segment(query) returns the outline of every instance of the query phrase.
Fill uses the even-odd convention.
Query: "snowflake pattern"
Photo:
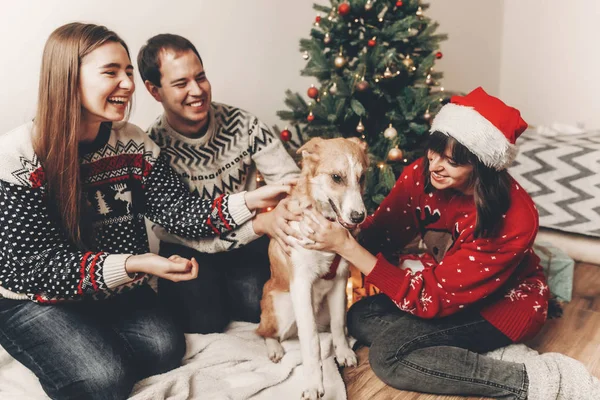
[[[410,307],[410,301],[407,299],[402,299],[404,300],[400,301],[393,300],[399,309],[405,312],[407,312],[411,314],[414,314],[416,309],[414,307]]]
[[[514,288],[509,290],[509,291],[505,296],[505,297],[510,299],[512,303],[513,302],[517,300],[522,300],[528,297],[528,296],[523,290]]]

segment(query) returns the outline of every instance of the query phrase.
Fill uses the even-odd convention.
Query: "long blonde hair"
[[[37,110],[34,122],[35,135],[33,144],[34,150],[40,161],[44,170],[46,181],[46,188],[51,211],[55,213],[67,237],[80,249],[90,248],[90,243],[82,232],[82,218],[84,207],[84,200],[82,195],[78,146],[82,117],[82,104],[79,87],[81,62],[84,57],[107,42],[116,42],[122,44],[129,57],[129,51],[124,41],[114,32],[105,27],[92,24],[70,23],[57,28],[49,37],[44,48],[40,76]]]

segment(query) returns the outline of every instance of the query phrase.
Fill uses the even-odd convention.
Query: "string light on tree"
[[[401,160],[403,156],[403,152],[397,146],[394,148],[390,149],[390,150],[388,153],[388,159],[391,161],[399,161]]]
[[[329,44],[331,41],[331,37],[330,33],[326,33],[323,39],[323,41],[325,44]]]
[[[367,0],[367,2],[366,2],[364,7],[365,11],[369,11],[373,8],[373,4],[371,0]]]
[[[361,133],[365,131],[365,128],[362,122],[362,120],[361,118],[357,126],[356,127],[356,131],[359,133]]]
[[[398,134],[397,130],[395,129],[391,123],[390,123],[388,128],[385,129],[384,133],[384,137],[391,140],[392,139],[394,139]]]
[[[423,16],[423,11],[421,7],[419,6],[416,12],[416,16],[421,17]]]
[[[425,82],[427,85],[431,85],[433,82],[431,75],[432,74],[427,74]]]

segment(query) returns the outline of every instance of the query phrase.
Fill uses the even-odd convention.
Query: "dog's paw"
[[[282,359],[285,353],[285,352],[282,346],[278,340],[272,339],[266,341],[268,357],[272,362],[277,363]]]
[[[335,355],[338,365],[344,367],[353,367],[357,365],[357,359],[356,355],[352,349],[347,346],[339,346],[341,347],[336,347],[335,351]]]
[[[317,400],[323,397],[324,395],[324,390],[322,386],[318,388],[314,388],[306,389],[302,392],[301,400]]]

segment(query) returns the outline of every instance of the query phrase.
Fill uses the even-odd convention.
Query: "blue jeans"
[[[361,343],[370,346],[369,359],[373,371],[383,382],[397,389],[447,395],[481,396],[506,399],[527,399],[528,378],[523,364],[491,359],[480,354],[511,344],[511,340],[479,315],[477,311],[467,311],[439,319],[422,319],[401,311],[384,293],[363,299],[352,306],[348,313],[348,332]]]
[[[108,300],[58,304],[54,305],[41,305],[28,301],[0,299],[0,344],[12,356],[32,371],[38,378],[47,395],[54,399],[124,399],[128,397],[135,382],[148,376],[165,372],[179,366],[185,351],[185,340],[183,334],[158,304],[156,296],[151,288],[144,286]]]
[[[269,238],[264,236],[242,247],[231,251],[218,253],[200,253],[190,248],[161,241],[159,254],[166,257],[176,254],[186,258],[195,257],[199,264],[198,277],[194,280],[175,283],[161,278],[158,282],[158,295],[161,302],[186,333],[209,333],[222,332],[232,320],[252,322],[260,322],[260,302],[264,284],[270,277],[270,265],[268,257]]]

